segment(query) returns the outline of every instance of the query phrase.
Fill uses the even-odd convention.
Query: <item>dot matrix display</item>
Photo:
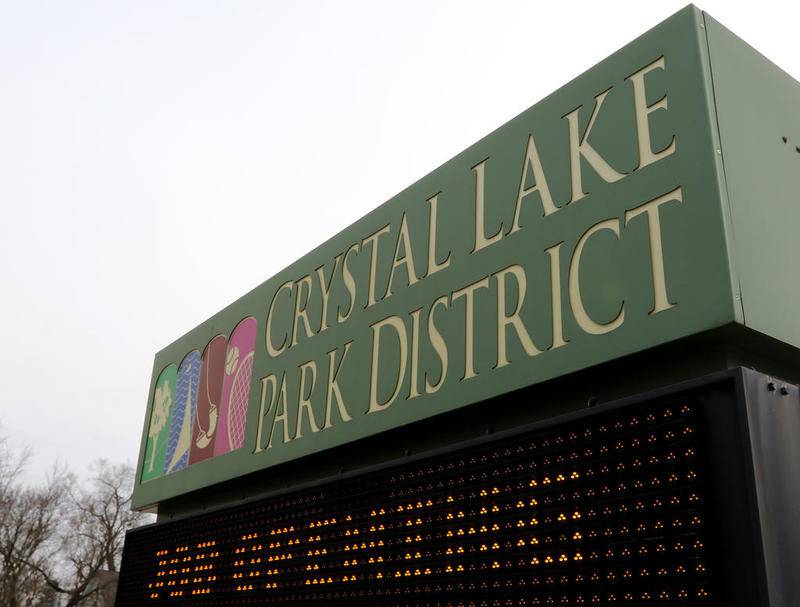
[[[175,605],[210,606],[280,604],[294,605],[465,606],[697,605],[710,602],[712,594],[704,510],[703,472],[698,452],[696,416],[691,402],[672,402],[608,412],[566,424],[504,438],[376,472],[173,523],[164,524],[130,533],[126,547],[117,605]]]

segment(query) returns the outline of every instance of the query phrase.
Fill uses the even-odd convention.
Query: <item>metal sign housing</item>
[[[781,275],[786,259],[796,255],[799,216],[790,210],[800,177],[795,146],[800,137],[794,110],[800,100],[800,86],[704,13],[690,5],[453,158],[157,354],[142,437],[133,507],[141,508],[500,395],[720,327],[744,327],[800,347],[800,326],[790,320],[800,301],[800,291]],[[532,402],[529,420],[543,416]]]

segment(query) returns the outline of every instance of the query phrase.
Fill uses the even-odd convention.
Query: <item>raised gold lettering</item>
[[[400,392],[405,375],[407,362],[407,353],[408,345],[405,325],[401,317],[395,316],[390,316],[371,325],[373,332],[372,357],[370,383],[370,399],[367,413],[373,413],[381,411],[389,407],[394,401]],[[380,338],[381,330],[385,327],[390,327],[395,330],[399,340],[400,349],[399,356],[399,367],[394,390],[391,396],[384,402],[379,402],[378,391],[379,363],[381,359],[380,352]]]
[[[390,224],[387,224],[369,236],[362,240],[362,249],[368,244],[370,244],[370,268],[368,290],[368,300],[365,309],[377,303],[375,292],[375,285],[377,268],[378,248],[378,241],[381,236],[390,233]]]
[[[673,201],[682,203],[682,190],[680,186],[671,191],[625,213],[625,226],[632,219],[640,215],[645,215],[647,219],[650,247],[651,270],[654,293],[654,305],[649,314],[653,315],[673,307],[676,303],[671,303],[667,293],[662,244],[660,219],[659,214],[661,205]]]
[[[506,330],[509,325],[513,327],[522,346],[528,356],[534,356],[541,353],[531,338],[520,316],[525,297],[527,280],[524,269],[519,265],[513,265],[492,275],[497,279],[497,360],[495,368],[504,367],[510,363],[507,353]],[[508,276],[513,276],[517,284],[518,294],[516,304],[511,314],[506,314],[506,280]]]
[[[604,334],[614,330],[623,324],[625,315],[624,300],[620,306],[620,311],[614,319],[607,323],[598,323],[589,316],[584,307],[580,287],[580,262],[584,246],[592,235],[602,230],[608,230],[612,232],[619,238],[620,232],[620,223],[618,219],[612,218],[598,223],[590,227],[580,238],[573,253],[570,265],[569,280],[569,296],[573,314],[578,324],[585,332],[595,335]]]
[[[406,214],[403,214],[395,248],[394,259],[390,273],[387,289],[384,298],[386,298],[392,295],[392,287],[395,271],[401,266],[405,266],[407,275],[408,286],[415,284],[418,280],[416,275],[413,257],[413,251],[411,247]],[[403,249],[402,254],[400,253],[401,244]]]
[[[645,75],[656,69],[665,69],[665,61],[663,55],[656,60],[630,76],[626,79],[631,81],[633,87],[638,146],[639,152],[639,163],[637,169],[643,168],[661,159],[674,153],[676,149],[676,139],[674,134],[668,146],[657,152],[653,152],[650,132],[649,119],[650,114],[660,109],[668,110],[668,102],[666,93],[657,101],[651,105],[647,105],[647,100],[645,84]]]
[[[330,278],[326,280],[324,273],[324,265],[316,268],[316,272],[320,288],[322,299],[322,307],[320,321],[320,327],[318,332],[324,332],[328,327],[327,316],[329,296],[332,283],[342,255],[340,254],[335,257],[334,262],[334,266],[331,272]]]
[[[589,142],[588,139],[598,114],[607,95],[612,89],[608,89],[595,97],[595,104],[587,126],[582,136],[580,135],[579,118],[580,106],[564,116],[568,119],[569,129],[570,159],[571,170],[572,196],[569,202],[574,203],[589,194],[583,190],[581,167],[581,158],[584,158],[597,173],[602,178],[607,182],[612,183],[622,179],[625,175],[617,171],[606,162]]]
[[[273,398],[277,395],[277,380],[274,374],[270,374],[260,379],[261,387],[261,392],[259,410],[256,444],[253,454],[263,451],[261,444],[263,424],[263,420],[267,413],[271,411],[273,404],[273,399],[269,399],[269,405],[265,411],[265,403],[267,399],[267,384],[271,385],[272,393]]]
[[[302,438],[304,433],[302,431],[303,419],[307,415],[312,433],[318,432],[319,428],[316,422],[311,400],[316,382],[317,369],[315,361],[312,360],[300,365],[299,369],[300,375],[300,380],[298,402],[298,408],[296,422],[296,429],[294,439]],[[308,370],[310,375],[308,390],[308,394],[306,396],[306,379],[307,375],[306,370]]]
[[[529,135],[528,141],[518,193],[513,222],[509,235],[521,229],[520,218],[523,199],[538,190],[543,210],[543,215],[547,216],[555,212],[559,209],[554,203],[548,185],[533,136]],[[528,171],[530,167],[533,173],[534,183],[529,187],[525,187],[529,175]]]
[[[287,394],[286,381],[286,374],[283,372],[278,393],[276,397],[276,404],[275,413],[270,431],[267,449],[272,448],[274,434],[275,428],[279,422],[283,425],[283,443],[287,443],[292,440],[289,435],[288,420]]]
[[[438,381],[434,384],[431,383],[427,371],[425,374],[425,389],[427,394],[432,394],[439,390],[446,378],[448,367],[448,351],[446,343],[435,324],[434,315],[435,311],[438,306],[443,306],[446,310],[448,307],[448,296],[444,295],[435,300],[431,306],[428,316],[428,332],[431,343],[440,361],[441,369]]]
[[[408,399],[416,398],[420,395],[418,387],[419,341],[419,330],[421,307],[410,313],[412,320],[411,358],[411,368],[410,383]]]
[[[347,311],[343,314],[341,310],[338,310],[337,317],[339,323],[345,322],[351,314],[355,306],[356,296],[356,284],[349,266],[349,257],[354,250],[357,254],[360,250],[360,246],[358,242],[350,246],[345,254],[342,268],[343,280],[348,292],[349,300]]]
[[[448,252],[443,262],[437,263],[436,247],[437,223],[438,193],[426,200],[430,204],[429,217],[428,259],[427,276],[430,276],[437,272],[447,268],[450,264],[451,252]]]
[[[332,402],[335,397],[340,418],[344,422],[348,422],[352,419],[347,410],[338,382],[338,375],[353,342],[351,341],[344,344],[343,352],[338,364],[335,361],[338,348],[328,352],[329,362],[327,388],[327,393],[324,429],[329,428],[333,425],[331,420]]]
[[[475,173],[476,192],[475,193],[475,235],[474,244],[472,252],[474,253],[491,245],[502,239],[503,235],[503,226],[502,221],[496,233],[491,236],[486,236],[485,231],[485,165],[488,160],[488,158],[475,165],[472,169]]]
[[[294,319],[292,335],[291,347],[295,346],[298,342],[298,333],[299,321],[302,320],[305,332],[307,337],[312,337],[314,333],[309,321],[307,308],[310,301],[313,287],[312,279],[310,275],[306,275],[296,282],[296,289]],[[305,285],[305,297],[303,297],[303,288]]]
[[[265,331],[265,341],[267,351],[272,358],[276,357],[282,353],[285,350],[288,338],[288,334],[285,334],[280,346],[275,347],[273,344],[271,334],[272,321],[275,303],[281,291],[287,289],[291,295],[293,282],[291,281],[287,281],[281,285],[275,293],[269,308]]]
[[[563,334],[562,300],[560,252],[561,246],[565,243],[561,242],[545,250],[550,258],[551,288],[552,328],[552,344],[550,348],[552,350],[567,344]]]
[[[489,277],[487,276],[457,291],[453,292],[452,297],[453,302],[460,297],[464,297],[465,301],[465,361],[464,374],[461,379],[462,381],[477,376],[474,366],[474,294],[477,289],[489,287]]]

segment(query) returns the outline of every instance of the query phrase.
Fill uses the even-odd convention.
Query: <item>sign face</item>
[[[141,507],[264,468],[741,319],[741,312],[731,278],[720,189],[721,159],[712,118],[710,73],[701,12],[689,6],[495,131],[157,354],[142,444],[134,506]]]

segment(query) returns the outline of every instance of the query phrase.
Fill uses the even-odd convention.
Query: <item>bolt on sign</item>
[[[203,488],[675,340],[727,325],[740,325],[799,346],[800,330],[787,321],[800,298],[791,285],[774,283],[762,263],[786,259],[786,245],[763,234],[792,235],[798,219],[775,220],[791,202],[789,194],[770,187],[769,171],[793,162],[792,180],[798,175],[790,137],[776,122],[757,128],[754,112],[770,111],[777,122],[800,97],[796,83],[699,10],[687,7],[494,131],[157,354],[141,444],[134,507],[143,508]]]

